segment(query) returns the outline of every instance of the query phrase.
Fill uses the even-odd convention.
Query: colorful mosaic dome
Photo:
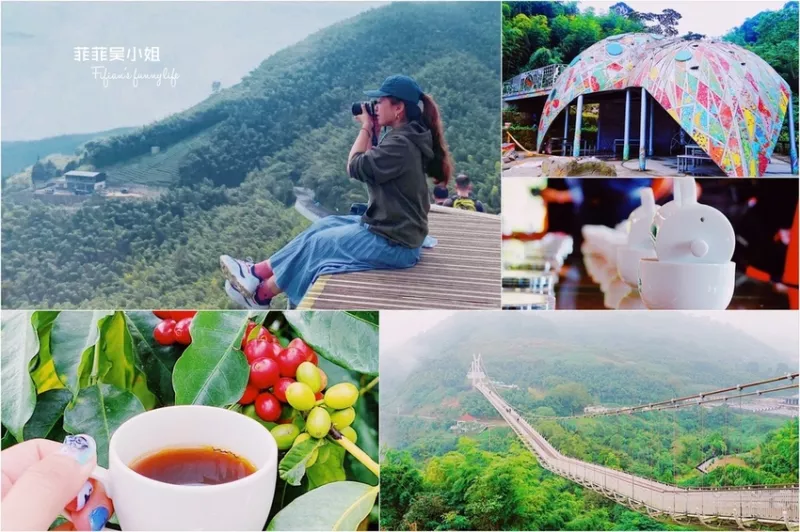
[[[593,45],[577,56],[557,80],[545,104],[539,124],[537,146],[541,146],[544,137],[556,116],[581,94],[638,87],[643,87],[695,141],[728,176],[754,177],[763,175],[779,135],[791,94],[789,84],[760,57],[736,45],[716,40],[687,40],[651,34],[632,33],[609,37]]]

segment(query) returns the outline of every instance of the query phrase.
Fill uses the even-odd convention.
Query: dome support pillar
[[[646,134],[647,102],[647,93],[645,88],[641,88],[640,120],[640,128],[639,151],[639,171],[646,171]]]
[[[623,161],[627,161],[629,158],[629,152],[630,148],[629,144],[630,136],[630,116],[631,94],[631,90],[626,88],[625,97],[625,105],[624,128],[624,132],[623,155],[622,154]]]
[[[583,100],[583,94],[580,94],[577,99],[576,116],[576,128],[574,133],[573,150],[573,157],[580,157],[581,130],[582,124]]]

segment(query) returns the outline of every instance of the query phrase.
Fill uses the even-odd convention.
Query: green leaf
[[[346,480],[346,475],[343,464],[346,452],[345,449],[337,444],[329,443],[327,447],[329,451],[329,458],[324,462],[315,464],[305,472],[309,482],[309,489],[311,490],[330,483],[342,481]]]
[[[99,323],[110,315],[110,311],[65,311],[60,313],[53,323],[50,339],[50,352],[59,378],[76,396],[82,384],[87,384],[92,370],[95,347],[100,335]]]
[[[249,377],[249,365],[240,348],[241,342],[248,320],[248,314],[240,311],[200,311],[194,317],[191,327],[192,344],[186,349],[174,367],[173,378],[176,404],[197,404],[215,406],[225,406],[237,402],[242,396]]]
[[[132,341],[136,366],[146,377],[147,386],[154,394],[162,405],[172,405],[175,401],[175,396],[172,385],[172,375],[175,364],[181,354],[181,349],[175,346],[162,346],[153,339],[153,330],[161,320],[149,311],[126,312],[126,322]]]
[[[40,394],[53,389],[61,389],[66,388],[64,384],[59,378],[51,355],[50,340],[52,330],[52,326],[59,313],[58,311],[38,311],[34,313],[32,321],[37,329],[39,340],[39,352],[37,358],[37,365],[31,375],[38,393]]]
[[[57,439],[48,437],[51,433],[63,431],[61,420],[67,406],[73,397],[69,390],[62,388],[50,390],[38,395],[36,407],[32,416],[24,428],[24,440],[39,438]]]
[[[125,320],[122,312],[115,312],[112,316],[103,322],[100,335],[99,355],[100,353],[98,377],[102,382],[113,385],[118,388],[131,391],[136,375],[131,343],[128,338]]]
[[[379,311],[344,311],[348,314],[352,316],[367,322],[375,325],[379,325]]]
[[[144,407],[137,397],[130,392],[105,384],[97,384],[86,388],[81,389],[73,404],[68,407],[64,414],[64,429],[71,434],[85,433],[93,437],[97,444],[97,450],[98,464],[104,467],[108,467],[108,447],[112,435],[121,424],[132,417],[145,411]]]
[[[306,471],[306,464],[316,449],[325,444],[325,440],[311,438],[296,445],[289,450],[279,464],[279,477],[294,486],[299,486]]]
[[[6,431],[5,433],[0,441],[0,450],[4,450],[18,443],[10,431]]]
[[[133,341],[129,333],[125,317],[123,312],[116,312],[114,315],[104,321],[101,330],[99,349],[99,377],[100,381],[134,393],[148,410],[156,405],[156,398],[147,388],[144,377],[137,368],[134,354]]]
[[[60,311],[54,311],[40,310],[34,312],[32,319],[32,323],[35,328],[40,331],[52,325],[52,324],[60,313]]]
[[[378,445],[377,430],[371,427],[364,414],[358,411],[356,418],[351,426],[356,432],[358,437],[357,442],[359,447],[374,460],[377,460],[379,452]],[[363,464],[353,457],[349,455],[347,470],[352,473],[351,477],[359,481],[374,485],[378,482],[377,477]]]
[[[258,324],[262,324],[268,315],[269,311],[250,311],[248,315],[250,320]]]
[[[304,311],[288,311],[283,313],[290,325],[303,340],[310,345],[322,356],[348,369],[370,375],[378,375],[378,326],[345,312],[335,311],[316,312]]]
[[[293,501],[279,512],[268,525],[267,530],[328,530],[332,531],[347,530],[355,531],[363,519],[369,514],[375,503],[380,488],[356,482],[344,481],[332,483],[310,491]]]
[[[2,336],[2,350],[0,354],[0,386],[2,387],[3,399],[0,409],[3,424],[18,442],[23,439],[23,428],[34,412],[36,400],[36,391],[29,370],[31,362],[38,352],[39,344],[38,336],[31,322],[32,311],[3,311],[0,326],[0,336]]]

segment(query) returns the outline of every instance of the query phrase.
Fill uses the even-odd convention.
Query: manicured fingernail
[[[77,461],[80,465],[85,465],[92,457],[96,455],[96,444],[93,438],[89,435],[81,434],[83,435],[67,436],[65,439],[61,448],[57,453],[69,456]]]
[[[86,503],[89,499],[93,491],[93,485],[88,480],[81,489],[76,498],[76,511],[80,511],[84,508]]]
[[[100,506],[91,511],[89,515],[89,523],[92,531],[96,532],[102,530],[106,524],[108,520],[109,516],[109,512],[107,508]]]

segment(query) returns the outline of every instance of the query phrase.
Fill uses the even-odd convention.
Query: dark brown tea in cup
[[[257,471],[249,461],[233,453],[212,447],[202,447],[198,448],[177,448],[165,449],[139,458],[130,465],[131,469],[144,476],[157,481],[178,485],[215,485],[236,481]]]

